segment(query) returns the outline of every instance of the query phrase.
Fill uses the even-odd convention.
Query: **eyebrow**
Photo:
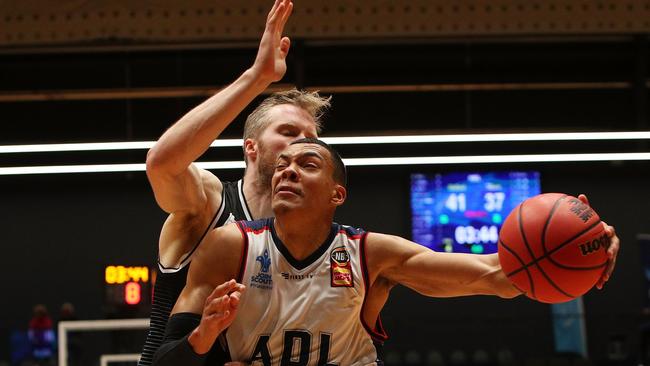
[[[285,122],[281,122],[277,127],[278,129],[285,128],[300,129],[299,124],[299,123],[292,121],[283,121]],[[315,129],[316,133],[313,135],[317,135],[318,133],[317,129]],[[306,131],[309,132],[313,132],[311,131]]]
[[[316,157],[320,160],[325,160],[321,155],[316,152],[312,151],[308,151],[298,156],[301,157]]]
[[[295,129],[299,130],[301,128],[299,125],[299,123],[289,120],[288,121],[284,121],[280,123],[277,127],[279,129],[286,128]]]
[[[320,154],[314,151],[309,151],[302,153],[298,156],[299,158],[306,157],[315,157],[319,159],[320,160],[325,161],[326,159]],[[283,159],[287,160],[291,157],[285,153],[281,153],[278,157],[278,159]]]

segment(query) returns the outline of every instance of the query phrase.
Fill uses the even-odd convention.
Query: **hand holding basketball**
[[[605,227],[605,232],[610,241],[607,250],[607,256],[609,260],[608,266],[596,285],[597,289],[602,289],[604,285],[609,279],[614,269],[616,263],[616,259],[620,246],[620,240],[617,236],[615,232],[615,228],[611,226],[604,223]]]
[[[530,198],[515,208],[506,219],[501,229],[498,250],[500,263],[504,272],[517,288],[528,296],[541,302],[554,303],[567,301],[584,294],[595,285],[600,288],[609,278],[614,267],[619,242],[612,227],[606,225],[589,205],[586,196],[582,195],[578,198],[558,193],[547,193]]]
[[[608,266],[596,285],[597,289],[602,289],[604,285],[609,279],[614,269],[616,263],[616,259],[620,245],[620,239],[616,235],[614,227],[607,224],[603,222],[605,226],[605,231],[607,235],[610,240],[609,246],[607,248],[607,256],[609,260]],[[577,197],[584,203],[589,205],[589,201],[585,194],[581,194]]]

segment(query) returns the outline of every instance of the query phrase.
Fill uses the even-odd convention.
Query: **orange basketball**
[[[504,272],[517,288],[533,299],[547,303],[556,303],[568,301],[584,294],[595,285],[603,273],[608,263],[606,251],[609,240],[604,230],[605,226],[596,212],[577,198],[559,193],[546,193],[527,199],[515,208],[505,220],[499,234],[498,253],[500,263]]]

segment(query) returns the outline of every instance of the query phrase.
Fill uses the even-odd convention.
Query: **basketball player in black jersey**
[[[193,162],[207,150],[210,145],[247,105],[273,82],[280,80],[286,72],[286,58],[290,45],[290,39],[281,35],[294,5],[289,0],[277,0],[270,11],[254,64],[231,84],[190,111],[164,133],[147,154],[147,175],[159,205],[169,216],[163,226],[159,241],[159,270],[154,291],[150,328],[139,363],[140,366],[150,365],[154,354],[162,341],[169,313],[185,283],[189,264],[196,249],[210,229],[237,220],[248,220],[272,216],[270,184],[274,164],[278,154],[293,140],[304,137],[315,137],[319,131],[321,114],[329,107],[329,100],[313,93],[294,90],[273,94],[262,102],[247,118],[244,133],[244,156],[247,166],[243,179],[237,182],[222,182],[212,173],[197,167]]]
[[[275,218],[224,226],[212,231],[198,250],[185,287],[176,304],[169,322],[167,339],[156,355],[154,365],[218,365],[211,357],[220,353],[245,355],[234,361],[245,362],[257,361],[265,365],[328,365],[349,358],[349,352],[355,352],[355,359],[345,361],[340,364],[381,365],[380,353],[367,343],[374,341],[362,331],[341,337],[339,327],[349,320],[351,311],[364,326],[377,324],[380,313],[394,285],[401,284],[427,296],[446,297],[482,294],[510,298],[520,294],[500,268],[497,255],[479,255],[435,252],[400,237],[376,233],[367,233],[360,229],[344,229],[332,223],[335,210],[346,200],[345,168],[339,157],[330,147],[318,140],[304,139],[293,142],[278,158],[272,181],[272,206]],[[342,270],[321,248],[334,251],[359,247],[362,274],[350,275],[343,281],[363,281],[364,285],[352,292],[343,290],[330,280],[328,268]],[[302,275],[317,288],[305,287],[304,293],[296,294],[276,293],[270,302],[268,293],[281,287],[283,276],[273,271],[273,266],[287,261],[291,263],[323,263],[324,272],[317,267]],[[610,262],[597,286],[601,288],[612,272],[620,244],[612,226],[605,226],[611,243],[606,249]],[[363,301],[346,303],[357,291],[363,291]],[[333,236],[332,231],[340,233],[352,231],[352,239]],[[266,251],[256,260],[257,253],[247,250],[261,247]],[[343,255],[343,259],[352,268],[360,268]],[[250,284],[247,288],[231,279],[237,278]],[[320,347],[318,334],[322,340],[324,334],[327,347]],[[314,308],[319,310],[316,316],[305,316]],[[292,286],[285,286],[283,291],[290,291]],[[234,334],[223,332],[230,327]],[[366,329],[371,337],[373,329]]]

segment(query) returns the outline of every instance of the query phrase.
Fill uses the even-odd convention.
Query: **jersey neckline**
[[[289,251],[277,234],[274,226],[275,219],[270,217],[270,230],[274,244],[291,266],[298,270],[303,270],[313,263],[325,253],[331,244],[338,230],[337,229],[338,225],[332,221],[330,232],[328,236],[322,244],[312,253],[303,260],[296,259]]]
[[[250,214],[250,209],[248,206],[247,200],[244,194],[243,185],[243,178],[241,178],[237,183],[238,190],[240,202],[246,218],[246,220],[250,221],[254,220],[251,213]]]

